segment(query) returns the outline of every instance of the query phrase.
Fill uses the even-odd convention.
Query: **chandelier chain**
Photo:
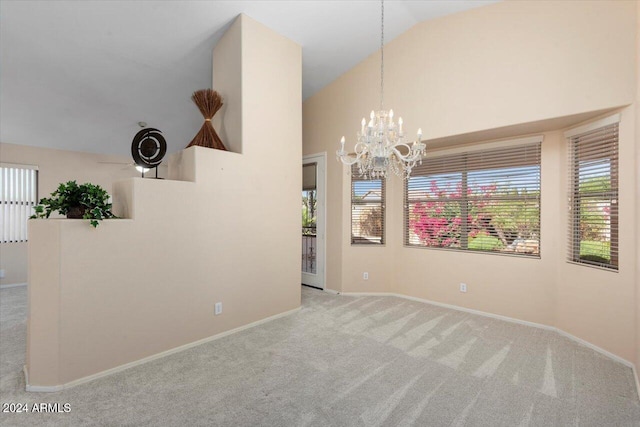
[[[384,0],[381,0],[381,95],[380,110],[383,110],[384,104]]]

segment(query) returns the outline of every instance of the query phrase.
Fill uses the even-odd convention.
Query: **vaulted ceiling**
[[[0,142],[100,153],[128,155],[132,138],[139,129],[137,123],[143,121],[163,131],[171,152],[185,147],[202,124],[202,117],[189,98],[194,90],[211,87],[212,49],[238,13],[244,13],[300,44],[303,52],[303,98],[309,97],[379,48],[380,32],[380,3],[375,1],[36,1],[3,0],[0,4]],[[385,39],[389,41],[419,22],[487,4],[494,1],[420,1],[396,0],[385,2]]]

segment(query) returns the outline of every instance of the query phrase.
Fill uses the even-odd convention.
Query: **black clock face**
[[[143,140],[139,147],[139,149],[141,156],[147,159],[152,159],[158,150],[158,146],[157,141],[149,138]]]
[[[150,128],[146,128],[139,131],[134,137],[131,148],[134,161],[137,165],[147,168],[157,167],[161,163],[163,158],[166,153],[166,142],[162,134],[158,129]]]

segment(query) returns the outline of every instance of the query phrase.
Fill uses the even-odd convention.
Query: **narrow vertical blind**
[[[618,270],[618,220],[619,216],[618,191],[618,122],[570,137],[570,162],[569,169],[570,173],[569,204],[570,214],[568,244],[568,260],[575,262]]]
[[[316,190],[317,185],[316,180],[317,182],[317,163],[313,163],[303,164],[303,184],[302,191],[312,191]]]
[[[540,141],[484,149],[476,147],[473,151],[430,157],[423,160],[423,164],[414,168],[411,176],[405,183],[404,238],[405,246],[438,248],[515,254],[527,256],[540,256],[540,180],[541,146]]]
[[[1,225],[1,243],[23,242],[27,241],[27,221],[33,213],[33,209],[37,202],[37,168],[32,166],[13,165],[3,164],[0,168],[0,200],[2,216],[0,221]]]
[[[385,218],[385,179],[366,179],[360,176],[357,166],[353,165],[351,171],[351,244],[384,244]]]

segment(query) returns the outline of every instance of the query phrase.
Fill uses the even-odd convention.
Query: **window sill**
[[[576,265],[576,266],[593,268],[604,271],[615,273],[619,273],[619,266],[614,268],[615,267],[606,267],[587,263],[572,261],[566,260],[566,264]]]

